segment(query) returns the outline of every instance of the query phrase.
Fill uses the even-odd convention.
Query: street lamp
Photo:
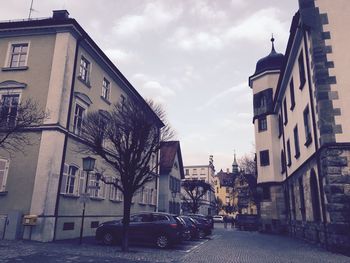
[[[83,203],[82,220],[81,224],[80,235],[79,244],[82,244],[83,231],[84,225],[85,212],[86,204],[86,200],[88,197],[88,192],[87,194],[89,177],[89,172],[94,170],[95,163],[96,159],[89,156],[88,157],[82,158],[83,164],[83,171],[85,171],[87,175],[86,181],[85,184],[85,190],[83,198]]]

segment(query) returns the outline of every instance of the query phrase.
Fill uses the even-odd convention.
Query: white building
[[[254,119],[258,173],[258,186],[260,190],[260,215],[264,231],[287,232],[291,235],[317,242],[333,250],[345,252],[350,248],[350,172],[350,85],[350,56],[349,49],[350,39],[349,30],[350,18],[349,14],[350,2],[346,0],[299,0],[299,10],[293,18],[287,48],[284,55],[276,53],[273,46],[270,54],[257,62],[255,73],[249,79],[249,84],[253,91],[254,101]]]

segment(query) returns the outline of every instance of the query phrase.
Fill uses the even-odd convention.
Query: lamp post
[[[85,190],[83,198],[83,203],[82,220],[81,224],[80,235],[79,244],[82,244],[83,231],[84,225],[85,212],[86,204],[86,200],[88,197],[88,192],[87,194],[89,177],[89,172],[94,170],[95,163],[96,159],[89,156],[88,157],[82,158],[83,164],[83,171],[85,171],[87,175],[86,181],[85,184]]]

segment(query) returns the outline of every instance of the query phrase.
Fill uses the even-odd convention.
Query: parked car
[[[191,238],[191,225],[186,222],[182,216],[175,216],[175,218],[178,222],[180,225],[181,230],[182,234],[182,238],[185,240],[190,240]]]
[[[211,234],[212,232],[212,223],[205,217],[203,217],[199,215],[191,215],[193,214],[189,215],[194,221],[196,225],[198,228],[198,236],[199,238],[203,238]]]
[[[224,221],[224,217],[220,215],[214,215],[213,217],[213,221],[217,223],[223,223]]]
[[[213,217],[208,215],[209,216],[207,216],[200,214],[187,214],[190,216],[194,218],[198,218],[204,220],[206,220],[211,226],[211,228],[214,228],[214,224]]]
[[[189,228],[190,235],[190,239],[194,239],[198,238],[199,232],[199,228],[198,228],[196,223],[191,217],[187,216],[180,216],[180,218],[186,223],[188,230]],[[185,238],[185,240],[189,240],[187,239]]]
[[[129,237],[129,241],[132,243],[152,242],[159,248],[165,248],[182,241],[182,233],[183,227],[176,218],[176,216],[166,213],[148,213],[144,213],[134,214],[130,216]],[[97,229],[95,239],[104,243],[102,244],[111,245],[118,242],[120,243],[122,239],[122,220],[115,220],[102,223]]]
[[[258,215],[244,214],[238,214],[236,217],[235,224],[237,229],[238,228],[240,230],[258,230],[259,226],[259,222]]]

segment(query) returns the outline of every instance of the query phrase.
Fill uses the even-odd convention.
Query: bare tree
[[[245,155],[238,159],[238,163],[240,168],[244,171],[244,173],[248,174],[252,174],[256,176],[257,170],[256,163],[255,154],[249,154],[251,155],[246,154]]]
[[[34,101],[30,99],[26,100],[22,103],[18,103],[18,97],[8,96],[3,96],[0,102],[0,148],[10,153],[10,154],[17,151],[23,151],[23,146],[33,144],[33,143],[28,136],[28,132],[30,128],[34,128],[38,126],[48,117],[48,113],[40,109],[39,105]]]
[[[209,191],[213,191],[211,185],[204,181],[200,180],[185,180],[182,182],[182,186],[185,192],[186,193],[182,195],[183,206],[184,208],[189,210],[193,213],[197,213],[198,212],[200,207],[204,202],[203,198]]]
[[[123,218],[123,226],[122,251],[128,251],[128,237],[130,218],[130,214],[132,198],[137,191],[143,187],[146,183],[154,181],[157,176],[156,171],[158,164],[156,156],[160,148],[160,142],[173,138],[173,133],[169,125],[165,124],[165,113],[162,107],[150,101],[149,106],[142,106],[141,104],[131,100],[115,104],[110,112],[102,112],[102,111],[90,113],[84,121],[84,137],[88,142],[88,150],[93,153],[99,156],[112,168],[115,173],[115,177],[111,180],[104,176],[100,179],[104,182],[111,185],[122,192],[124,197]],[[153,111],[157,115],[159,119],[151,112]]]
[[[220,214],[219,213],[223,208],[223,201],[219,198],[221,197],[216,197],[215,200],[215,204],[216,214]]]

